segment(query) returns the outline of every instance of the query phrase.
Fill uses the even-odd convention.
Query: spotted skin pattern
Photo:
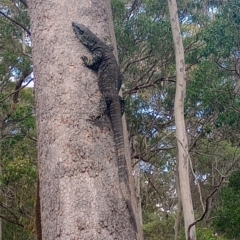
[[[114,55],[111,48],[106,44],[102,41],[84,25],[73,22],[72,25],[74,31],[76,35],[82,44],[88,48],[92,53],[92,58],[89,59],[88,57],[84,56],[81,57],[83,62],[85,66],[95,71],[97,71],[98,75],[98,85],[101,92],[102,96],[100,103],[100,109],[103,114],[108,114],[110,118],[113,131],[115,144],[116,144],[118,161],[118,172],[120,187],[123,196],[125,200],[131,216],[136,232],[138,232],[137,227],[136,221],[131,200],[131,196],[128,181],[127,169],[124,146],[124,139],[122,121],[121,117],[123,113],[124,109],[124,101],[118,94],[122,84],[122,76],[118,64]]]

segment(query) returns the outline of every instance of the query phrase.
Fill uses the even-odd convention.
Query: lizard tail
[[[120,189],[122,193],[124,199],[126,203],[129,210],[129,211],[136,233],[138,233],[136,218],[134,212],[133,205],[132,207],[131,195],[130,190],[128,184],[127,165],[126,163],[125,154],[120,154],[122,155],[118,156],[118,172],[120,185]]]
[[[114,136],[114,140],[116,145],[118,158],[118,172],[120,187],[121,192],[129,210],[130,216],[132,220],[136,233],[138,233],[137,224],[131,199],[131,194],[128,183],[128,176],[126,159],[125,155],[123,131],[122,122],[121,115],[122,117],[121,111],[121,107],[119,99],[119,95],[118,97],[113,98],[110,107],[110,117],[112,125]]]
[[[129,211],[136,234],[138,232],[136,219],[133,208],[131,200],[131,197],[129,187],[125,184],[127,183],[121,182],[120,183],[120,188],[125,201],[126,201],[127,206],[129,210]]]

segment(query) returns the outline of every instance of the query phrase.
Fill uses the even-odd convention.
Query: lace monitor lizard
[[[98,73],[98,85],[101,92],[102,96],[100,103],[100,110],[102,114],[108,114],[110,118],[111,123],[114,135],[114,139],[116,146],[117,150],[118,166],[118,172],[120,187],[120,189],[125,200],[131,216],[134,226],[136,232],[137,234],[137,225],[131,201],[131,196],[128,181],[127,167],[126,162],[124,144],[124,140],[122,123],[123,103],[122,98],[118,94],[122,84],[122,76],[117,62],[112,50],[106,43],[102,41],[83,24],[78,24],[72,21],[72,26],[75,33],[78,38],[82,44],[88,48],[92,53],[92,58],[90,59],[85,56],[81,57],[83,61],[84,65]]]

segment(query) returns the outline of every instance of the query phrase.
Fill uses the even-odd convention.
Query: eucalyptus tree
[[[196,235],[195,226],[190,225],[195,222],[192,200],[190,187],[189,172],[190,159],[188,141],[186,130],[184,115],[184,104],[186,93],[186,83],[185,60],[184,51],[182,38],[182,34],[180,28],[178,16],[178,9],[177,4],[175,0],[169,0],[168,3],[171,22],[171,27],[173,38],[175,51],[176,73],[176,90],[174,106],[174,111],[176,131],[177,144],[178,150],[177,160],[178,172],[180,191],[181,200],[183,208],[184,221],[185,235],[186,240],[196,240]]]
[[[98,124],[94,124],[89,120],[91,116],[96,114],[100,100],[100,93],[98,87],[96,74],[88,68],[84,67],[80,58],[83,54],[88,55],[87,50],[77,39],[72,28],[72,21],[86,25],[102,39],[106,38],[111,40],[114,46],[114,34],[112,24],[110,1],[97,1],[93,2],[68,0],[61,1],[61,5],[57,0],[42,1],[34,0],[28,2],[31,22],[31,37],[33,49],[33,58],[34,74],[36,78],[35,84],[36,116],[38,128],[38,158],[41,210],[42,239],[142,239],[141,230],[136,234],[126,203],[120,191],[117,170],[117,158],[109,121],[102,121]]]

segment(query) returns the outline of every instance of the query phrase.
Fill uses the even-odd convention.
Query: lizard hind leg
[[[121,114],[123,115],[125,111],[125,100],[120,96],[119,95],[119,100],[121,108]]]
[[[110,108],[111,100],[104,96],[102,96],[100,100],[99,106],[98,109],[98,113],[95,115],[90,116],[90,120],[94,121],[97,120],[101,119],[104,115],[110,115]]]
[[[101,112],[102,116],[105,115],[110,115],[110,106],[112,102],[113,101],[109,98],[104,96],[102,96],[100,101],[99,108]]]

